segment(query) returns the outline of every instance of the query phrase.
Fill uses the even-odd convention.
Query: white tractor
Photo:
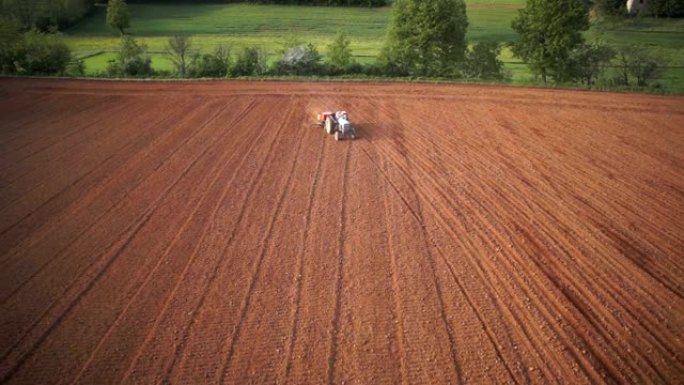
[[[356,139],[356,131],[348,117],[347,111],[328,112],[320,112],[317,117],[318,125],[323,127],[328,134],[334,134],[336,140],[349,139]]]

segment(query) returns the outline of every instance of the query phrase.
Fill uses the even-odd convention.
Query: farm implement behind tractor
[[[325,129],[327,134],[334,135],[336,140],[349,139],[356,139],[356,131],[348,117],[347,111],[340,111],[334,112],[326,111],[318,114],[317,119],[317,124]]]

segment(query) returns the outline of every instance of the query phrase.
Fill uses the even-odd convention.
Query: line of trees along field
[[[25,29],[35,28],[44,31],[62,29],[72,25],[78,22],[91,11],[96,0],[0,0],[0,15],[14,19],[17,22]]]
[[[306,5],[325,6],[367,6],[372,7],[389,5],[392,0],[129,0],[128,3],[133,4],[208,4],[222,4],[241,3],[264,4]]]
[[[157,76],[164,77],[315,76],[363,75],[375,77],[394,77],[505,80],[509,77],[499,57],[503,45],[496,42],[480,42],[471,46],[466,39],[469,25],[465,0],[394,0],[386,41],[375,63],[361,64],[354,61],[348,35],[341,30],[327,49],[327,56],[323,56],[313,44],[303,41],[288,41],[274,56],[256,47],[245,47],[237,51],[223,45],[212,52],[193,50],[192,37],[180,35],[169,38],[166,55],[175,65],[175,73],[155,71],[146,47],[124,32],[130,27],[130,15],[126,0],[108,0],[106,24],[122,36],[118,57],[110,61],[105,76],[120,77],[134,76],[141,77]],[[512,23],[512,28],[518,35],[518,39],[509,45],[514,55],[525,62],[532,73],[543,81],[557,84],[580,83],[591,86],[601,78],[608,87],[646,86],[661,73],[662,62],[636,47],[613,48],[596,42],[586,43],[584,33],[590,27],[589,8],[585,0],[528,0]],[[73,60],[69,49],[57,36],[27,29],[31,19],[55,11],[51,20],[59,20],[59,12],[73,12],[73,18],[86,13],[93,0],[1,0],[3,15],[0,19],[0,70],[5,74],[84,74],[83,61]],[[325,0],[300,1],[296,4],[379,5],[385,1]],[[604,74],[609,66],[617,69],[607,81]],[[259,2],[290,3],[294,1],[274,0]],[[30,8],[30,3],[39,8]]]
[[[645,8],[640,12],[640,16],[669,17],[680,17],[684,16],[684,0],[649,0],[646,4]],[[626,1],[624,0],[594,0],[593,3],[597,10],[605,15],[620,15],[624,16],[627,14]]]

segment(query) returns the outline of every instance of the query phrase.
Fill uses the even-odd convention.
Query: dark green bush
[[[151,59],[147,53],[147,47],[143,44],[138,43],[131,35],[124,35],[121,40],[120,50],[116,59],[110,61],[107,70],[108,76],[119,76],[128,77],[126,76],[139,77],[150,76],[155,73],[151,65]]]
[[[225,77],[228,73],[230,66],[230,49],[220,46],[211,53],[204,53],[206,54],[196,53],[192,58],[190,64],[188,73],[190,77]]]
[[[258,76],[264,74],[266,71],[266,55],[256,47],[244,47],[237,56],[234,64],[230,70],[231,77],[250,76]]]
[[[72,60],[71,50],[63,41],[59,35],[49,34],[33,31],[21,33],[19,23],[2,17],[0,21],[0,72],[4,74],[25,75],[57,75],[64,74],[67,66]]]

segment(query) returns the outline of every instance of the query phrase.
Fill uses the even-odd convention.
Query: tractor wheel
[[[334,134],[335,140],[338,141],[340,140],[340,134],[337,130]]]
[[[329,117],[327,117],[325,121],[325,130],[327,134],[333,134],[333,123],[331,118]]]

